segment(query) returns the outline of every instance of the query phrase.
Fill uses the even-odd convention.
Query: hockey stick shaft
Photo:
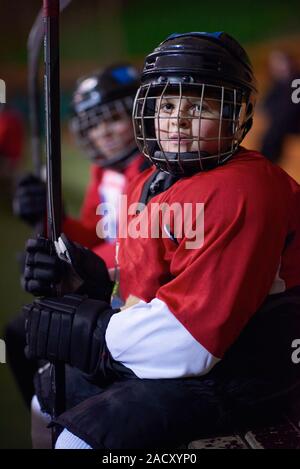
[[[45,91],[46,125],[47,184],[47,196],[48,236],[52,241],[56,241],[60,235],[61,230],[62,197],[61,192],[61,150],[60,127],[60,85],[59,62],[59,0],[43,0],[43,15],[45,32],[44,45],[45,73],[44,77]],[[53,369],[54,373],[52,382],[54,398],[53,418],[61,414],[65,408],[65,366],[61,363],[56,363]]]
[[[60,125],[60,81],[59,58],[59,0],[44,0],[44,17],[45,37],[44,46],[45,68],[44,82],[45,88],[46,128],[46,144],[47,166],[48,198],[48,204],[47,208],[48,218],[48,235],[53,241],[57,240],[61,232],[61,210],[62,202],[61,179],[61,148]]]
[[[36,176],[41,177],[42,166],[41,143],[41,133],[40,110],[40,100],[39,77],[39,63],[41,47],[44,34],[42,14],[42,11],[40,11],[29,34],[27,45],[28,65],[28,97],[29,113],[31,136],[31,150],[34,172]]]
[[[43,165],[41,140],[42,138],[41,111],[39,77],[41,51],[44,37],[43,8],[42,8],[37,16],[29,34],[27,44],[28,68],[28,99],[31,135],[31,147],[34,172],[40,178]],[[60,0],[60,11],[63,11],[69,4],[72,0]]]

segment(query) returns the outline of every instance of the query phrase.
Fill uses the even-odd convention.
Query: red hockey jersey
[[[112,317],[106,333],[106,341],[113,357],[131,369],[141,378],[172,378],[205,374],[219,361],[267,296],[271,293],[281,292],[300,283],[300,193],[298,184],[279,168],[271,163],[260,154],[241,148],[239,152],[225,164],[212,170],[181,179],[164,192],[154,197],[140,213],[128,216],[127,220],[130,231],[130,223],[142,227],[143,236],[120,238],[119,259],[122,291],[125,299],[131,294],[142,300]],[[170,206],[176,203],[182,207],[186,204],[199,205],[200,210],[194,210],[189,231],[182,229],[182,236],[178,229],[178,214],[170,217],[168,223],[157,211],[157,203]],[[128,193],[128,205],[139,201],[145,183],[153,172],[153,168],[143,172],[136,184],[130,186]],[[149,237],[151,210],[156,203],[153,213],[159,221],[160,232],[168,235],[157,238]],[[192,241],[199,237],[194,247],[190,248],[187,243]],[[145,226],[149,228],[148,235],[143,231]],[[183,225],[184,215],[179,220]]]
[[[91,165],[90,177],[90,181],[85,194],[84,200],[82,205],[79,219],[68,217],[65,218],[63,226],[63,232],[74,241],[91,249],[98,255],[102,257],[109,268],[114,266],[115,262],[115,239],[103,239],[99,238],[96,232],[96,227],[101,215],[97,215],[97,208],[100,203],[109,202],[116,206],[118,198],[122,193],[126,192],[128,183],[134,179],[141,171],[145,161],[144,157],[139,155],[131,161],[122,173],[111,169],[103,169],[96,165]],[[117,221],[112,219],[112,223]]]

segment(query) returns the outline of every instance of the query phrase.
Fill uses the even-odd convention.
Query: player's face
[[[193,92],[189,92],[188,97],[182,96],[180,100],[178,95],[171,95],[165,96],[161,99],[157,98],[156,102],[155,123],[155,129],[156,137],[162,150],[168,152],[190,152],[205,151],[211,154],[216,154],[219,150],[223,150],[226,143],[221,142],[218,136],[225,137],[226,132],[224,123],[220,122],[220,112],[221,104],[218,100],[211,98],[202,99]]]
[[[102,118],[98,125],[89,130],[88,136],[91,140],[93,144],[99,151],[99,153],[108,159],[112,159],[125,151],[128,146],[132,146],[134,139],[134,135],[131,117],[126,113],[118,113],[117,111],[113,111],[109,116]]]

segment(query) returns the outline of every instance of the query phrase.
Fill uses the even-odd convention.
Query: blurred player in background
[[[63,222],[63,229],[70,239],[90,248],[96,256],[100,255],[109,269],[115,266],[115,238],[118,208],[118,199],[126,190],[128,183],[147,167],[147,163],[140,154],[135,142],[131,116],[134,97],[139,84],[139,72],[130,64],[116,64],[80,79],[76,87],[71,104],[72,108],[71,129],[91,166],[90,178],[78,220],[65,214]],[[19,316],[8,325],[6,332],[6,340],[8,360],[10,364],[27,405],[29,406],[33,393],[33,375],[36,370],[36,364],[27,360],[24,355],[25,338],[23,317]],[[46,184],[34,175],[28,174],[20,182],[14,195],[14,214],[33,226],[40,226],[46,219]],[[109,220],[112,236],[102,239],[95,230],[100,218],[96,211],[101,202],[111,203],[115,208],[115,218]],[[30,293],[43,290],[43,294],[48,294],[51,288],[48,276],[38,280],[31,277],[31,270],[29,267],[24,273],[23,284]],[[62,273],[54,270],[56,266],[52,266],[56,279]]]
[[[268,92],[261,104],[261,109],[264,113],[267,120],[267,129],[263,137],[261,148],[262,154],[272,161],[277,163],[282,155],[284,145],[286,138],[291,135],[299,135],[300,131],[300,106],[292,101],[292,81],[296,78],[300,78],[300,69],[295,59],[290,55],[280,50],[274,50],[270,53],[268,62],[271,84]]]
[[[80,217],[76,219],[69,217],[66,213],[63,222],[63,231],[73,240],[95,251],[106,261],[109,267],[114,266],[114,239],[102,239],[96,232],[96,227],[100,217],[96,212],[99,203],[109,201],[117,207],[119,195],[124,192],[129,181],[145,168],[145,164],[136,146],[131,119],[131,115],[134,96],[139,83],[139,73],[132,65],[125,65],[113,65],[79,80],[72,99],[72,116],[70,126],[78,143],[91,163],[91,170],[90,179],[81,208]],[[34,225],[45,218],[46,204],[46,188],[44,182],[32,175],[26,175],[19,184],[14,199],[14,213],[25,221]]]

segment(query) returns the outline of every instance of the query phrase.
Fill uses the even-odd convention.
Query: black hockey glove
[[[22,177],[17,186],[13,200],[13,211],[14,215],[20,218],[27,223],[33,226],[42,221],[46,214],[46,184],[38,177],[32,174],[27,174],[26,176]]]
[[[92,298],[110,302],[113,285],[108,272],[105,262],[95,254],[89,250],[76,243],[71,242],[63,233],[55,247],[52,241],[46,238],[40,237],[36,239],[29,239],[26,246],[27,251],[23,281],[23,286],[26,291],[36,296],[60,296],[69,293],[85,294]]]
[[[61,298],[50,298],[36,299],[33,303],[22,307],[26,320],[26,339],[27,345],[25,351],[28,358],[46,359],[52,362],[61,361],[75,367],[88,374],[90,379],[95,381],[112,375],[116,376],[133,375],[131,371],[119,363],[114,361],[106,345],[105,334],[111,316],[120,310],[113,309],[107,302],[90,299],[85,296],[75,295],[67,295]]]

